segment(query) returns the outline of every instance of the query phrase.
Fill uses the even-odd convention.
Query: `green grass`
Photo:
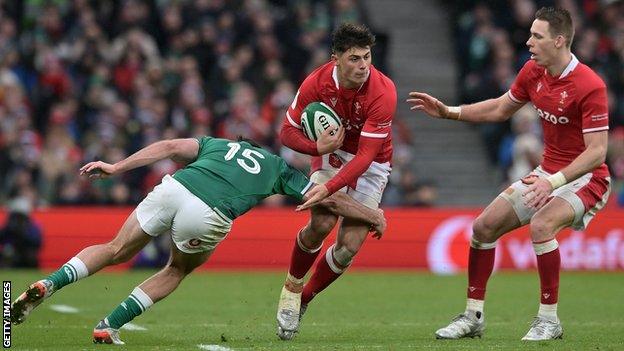
[[[484,338],[442,342],[433,338],[433,332],[464,309],[465,276],[438,277],[423,273],[397,272],[352,272],[344,276],[313,302],[304,318],[300,334],[291,342],[280,342],[275,335],[275,309],[284,274],[260,272],[242,273],[218,272],[194,273],[170,296],[132,322],[148,329],[144,331],[122,331],[122,338],[128,345],[114,349],[145,350],[200,350],[198,344],[217,345],[234,350],[497,350],[622,350],[624,346],[624,273],[562,273],[559,314],[564,326],[564,339],[551,342],[525,343],[520,341],[537,310],[538,280],[536,273],[498,273],[490,282],[486,312],[487,330]],[[103,350],[112,346],[91,344],[91,330],[95,324],[129,294],[131,290],[153,272],[137,271],[128,273],[102,273],[65,288],[39,307],[23,325],[13,326],[13,348],[23,350]],[[41,273],[29,271],[0,271],[3,280],[13,280],[13,299],[31,282],[39,278]],[[50,304],[63,304],[80,308],[79,314],[63,314],[50,310]]]

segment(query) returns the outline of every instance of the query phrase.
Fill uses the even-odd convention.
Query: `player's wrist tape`
[[[446,118],[456,120],[460,120],[461,116],[461,106],[449,106],[448,109]]]
[[[550,183],[553,189],[553,190],[558,188],[566,184],[568,182],[567,181],[564,174],[560,171],[556,173],[551,175],[546,178]]]

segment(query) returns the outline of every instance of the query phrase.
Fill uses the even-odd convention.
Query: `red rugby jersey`
[[[345,128],[345,138],[341,150],[356,155],[327,185],[331,193],[347,185],[353,185],[357,179],[370,165],[372,161],[380,163],[392,162],[392,139],[391,124],[396,110],[397,96],[395,85],[390,79],[371,65],[368,80],[358,89],[347,89],[339,86],[336,67],[333,60],[318,68],[307,77],[300,87],[288,111],[282,127],[281,138],[283,144],[294,150],[315,156],[312,160],[312,171],[318,170],[321,165],[321,159],[318,155],[316,143],[306,138],[301,129],[301,113],[309,103],[317,101],[326,103],[339,115]]]
[[[598,75],[572,55],[572,60],[558,77],[551,76],[544,67],[540,67],[533,60],[529,60],[523,67],[516,78],[508,94],[513,101],[520,103],[531,101],[541,118],[544,137],[544,156],[542,164],[542,168],[549,173],[555,173],[568,165],[585,150],[583,134],[608,130],[608,107],[606,85]],[[592,172],[597,176],[604,177],[609,175],[607,166],[604,162]]]

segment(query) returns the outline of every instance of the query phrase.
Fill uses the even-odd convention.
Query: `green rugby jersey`
[[[235,141],[210,137],[198,138],[199,148],[197,159],[184,168],[177,171],[173,177],[191,192],[226,218],[232,220],[243,214],[256,205],[263,199],[274,194],[281,194],[293,197],[301,201],[304,194],[312,184],[302,172],[290,166],[281,158],[261,148],[255,147],[244,141]]]

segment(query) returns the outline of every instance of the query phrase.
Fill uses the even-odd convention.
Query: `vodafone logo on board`
[[[470,240],[472,236],[472,224],[475,218],[474,216],[461,215],[451,217],[443,222],[435,228],[427,244],[427,260],[429,268],[433,273],[440,274],[452,274],[466,271],[468,264],[468,257],[470,244]],[[499,249],[495,259],[495,269],[499,266],[501,254]]]
[[[618,270],[624,268],[624,228],[606,228],[600,235],[590,235],[582,231],[572,231],[558,235],[559,248],[562,262],[562,270]],[[432,272],[438,274],[451,274],[467,272],[470,241],[472,234],[472,223],[476,217],[468,215],[459,215],[449,217],[440,223],[432,232],[427,242],[427,265]],[[496,251],[495,268],[523,270],[536,268],[536,257],[528,230],[525,226],[522,233],[510,234],[499,239]]]

